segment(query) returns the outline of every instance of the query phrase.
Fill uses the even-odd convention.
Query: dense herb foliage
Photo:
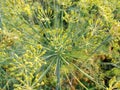
[[[109,90],[120,89],[120,0],[0,0],[0,89],[5,90]]]

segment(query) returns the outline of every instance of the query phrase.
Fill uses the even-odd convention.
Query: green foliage
[[[120,61],[119,57],[120,51],[120,25],[119,18],[120,0],[95,0],[97,1],[91,0],[31,0],[0,0],[1,4],[0,13],[1,17],[0,18],[0,71],[0,88],[7,90],[45,90],[50,90],[54,89],[59,90],[63,89],[64,90],[76,90],[74,89],[87,90],[112,90],[114,86],[115,88],[119,88],[119,82],[114,78],[120,78],[119,74],[120,68],[119,70]],[[111,79],[106,81],[105,79],[106,77]]]

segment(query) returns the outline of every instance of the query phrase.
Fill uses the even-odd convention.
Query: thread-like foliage
[[[111,90],[115,88],[119,89],[120,87],[119,73],[120,57],[120,37],[120,15],[120,1],[118,0],[4,0],[0,0],[1,4],[0,5],[0,89],[11,90],[55,90],[53,89],[60,90],[77,90],[75,89],[82,90]],[[113,85],[113,82],[117,84]]]

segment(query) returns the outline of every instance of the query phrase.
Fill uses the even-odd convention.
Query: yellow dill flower
[[[44,85],[44,82],[42,80],[41,85]]]
[[[41,45],[37,45],[37,49],[42,49],[42,46]]]
[[[32,15],[30,7],[27,3],[24,8],[24,12],[26,12],[30,17]]]

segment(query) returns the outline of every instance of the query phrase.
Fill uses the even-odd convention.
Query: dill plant
[[[57,90],[66,89],[79,89],[84,90],[84,89],[88,90],[92,89],[93,90],[104,89],[106,88],[105,84],[103,80],[104,75],[100,67],[100,62],[97,58],[94,63],[95,56],[100,54],[104,53],[109,56],[112,54],[108,52],[108,47],[114,43],[114,38],[119,42],[119,35],[114,31],[114,27],[117,25],[115,29],[119,32],[119,22],[114,17],[113,11],[115,11],[119,6],[117,0],[113,2],[106,0],[107,1],[101,0],[102,1],[96,0],[97,1],[89,0],[46,0],[6,0],[5,2],[1,1],[2,11],[2,24],[3,28],[1,32],[7,34],[7,39],[2,37],[5,35],[1,35],[2,39],[1,40],[1,51],[0,58],[1,56],[0,64],[1,72],[5,72],[0,76],[3,78],[2,83],[4,79],[4,75],[6,75],[5,82],[1,84],[1,88],[5,89],[26,90],[32,90],[47,89],[51,90],[53,88]],[[117,54],[115,58],[118,57],[118,52],[115,51]],[[119,46],[116,47],[117,51]],[[116,7],[113,7],[115,3]]]

